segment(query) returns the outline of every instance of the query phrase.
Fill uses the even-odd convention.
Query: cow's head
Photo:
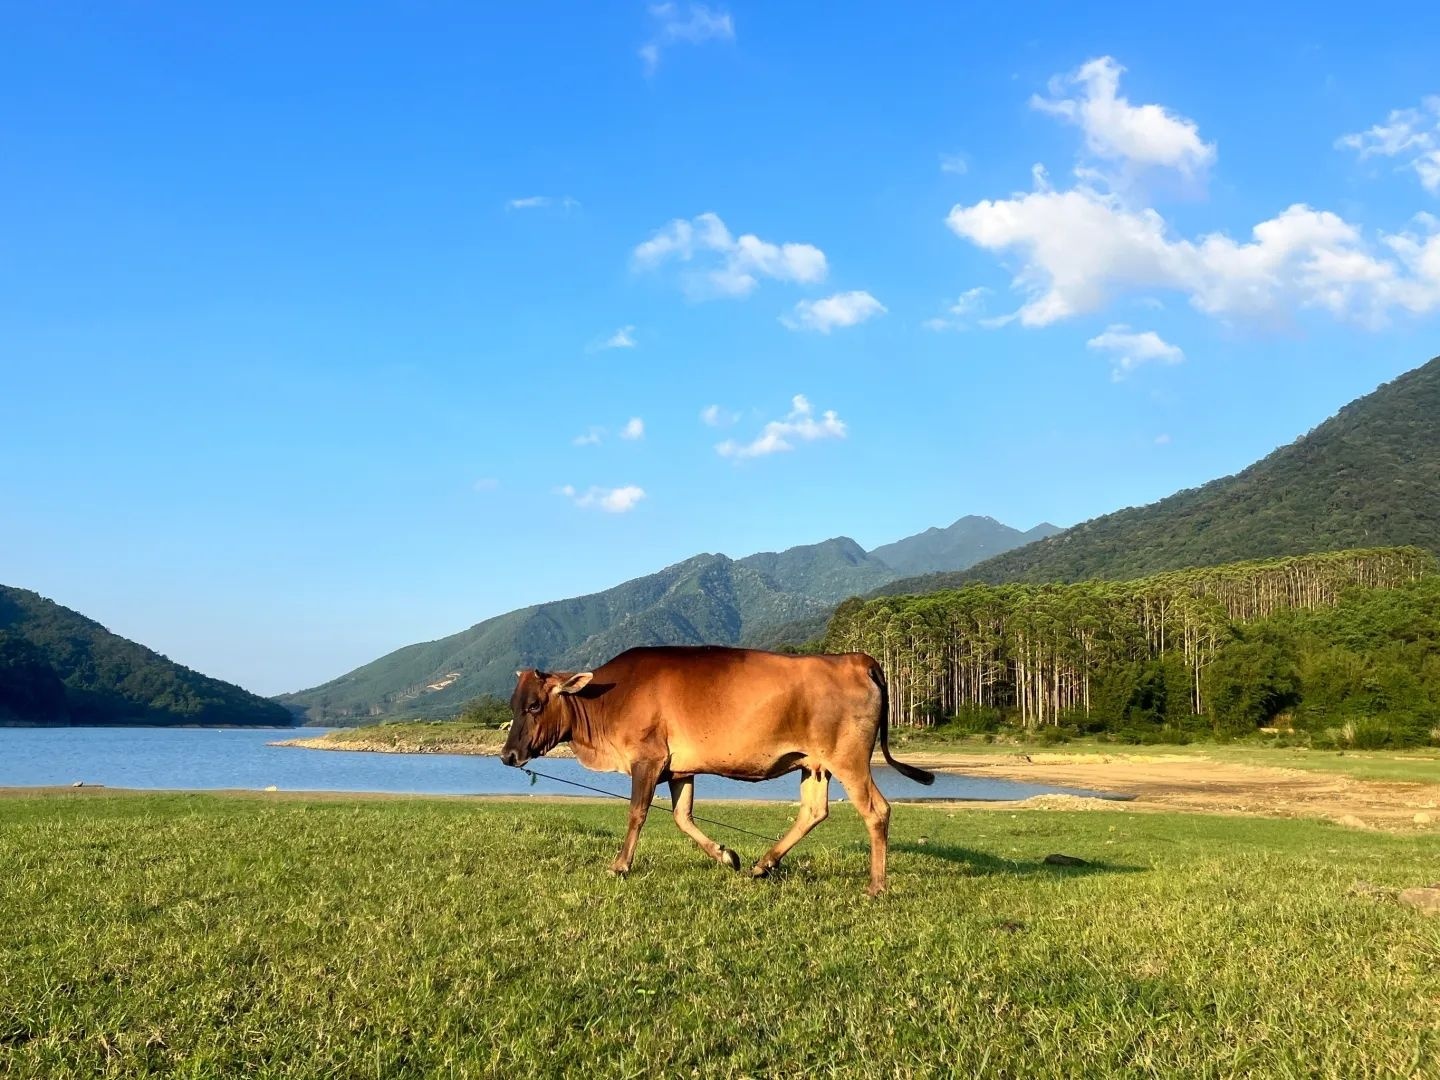
[[[501,756],[503,763],[510,766],[519,766],[533,758],[542,756],[570,736],[570,712],[563,697],[579,692],[590,683],[593,673],[549,673],[532,669],[517,671],[517,683],[511,699],[513,719]]]

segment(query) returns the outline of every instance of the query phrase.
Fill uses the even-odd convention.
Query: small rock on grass
[[[1430,915],[1440,915],[1440,884],[1427,887],[1419,887],[1403,890],[1398,897],[1401,903],[1414,908],[1423,914]]]
[[[1062,866],[1089,866],[1087,861],[1077,857],[1064,854],[1053,853],[1046,856],[1043,860],[1043,864]]]

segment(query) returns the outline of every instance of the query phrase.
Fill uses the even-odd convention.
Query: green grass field
[[[1440,923],[1352,886],[1400,887],[1440,879],[1440,836],[1361,833],[1321,823],[1223,817],[896,807],[890,894],[872,902],[862,896],[866,855],[861,823],[843,806],[795,852],[779,880],[752,882],[705,860],[659,811],[651,817],[630,879],[606,876],[625,811],[619,803],[70,793],[0,798],[0,1076],[757,1076],[783,1073],[825,1076],[1440,1076]],[[786,823],[787,808],[708,804],[701,811],[771,834]],[[1042,865],[1049,851],[1079,855],[1094,865],[1075,869]],[[759,842],[725,837],[753,859]]]

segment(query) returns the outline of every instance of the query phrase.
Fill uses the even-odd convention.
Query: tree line
[[[865,651],[879,659],[889,676],[891,723],[923,726],[954,716],[980,726],[1007,721],[1034,733],[1048,728],[1160,730],[1179,735],[1204,729],[1225,733],[1262,724],[1300,706],[1299,668],[1316,688],[1337,682],[1320,658],[1327,651],[1331,662],[1362,666],[1382,643],[1373,640],[1360,650],[1328,640],[1325,621],[1292,618],[1294,614],[1331,611],[1358,595],[1405,590],[1435,574],[1435,556],[1419,548],[1382,548],[1327,553],[1170,572],[1127,582],[1089,581],[1072,584],[973,585],[929,594],[852,599],[836,610],[821,645],[827,651]],[[1418,588],[1382,607],[1385,616],[1412,622],[1432,599],[1440,612],[1440,592]],[[1262,661],[1291,673],[1283,677],[1254,669]],[[1278,683],[1267,696],[1253,688]],[[1342,708],[1330,694],[1331,711]]]

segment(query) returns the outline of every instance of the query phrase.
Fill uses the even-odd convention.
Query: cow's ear
[[[592,672],[581,672],[571,675],[558,685],[557,692],[565,694],[573,694],[578,692],[588,685],[594,676]]]

